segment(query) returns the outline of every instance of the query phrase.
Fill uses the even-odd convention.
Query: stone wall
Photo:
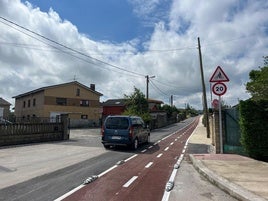
[[[0,125],[0,146],[16,145],[23,144],[36,143],[52,141],[68,140],[69,138],[69,125],[68,127],[69,122],[68,115],[62,115],[61,118],[61,122],[53,123],[40,123],[36,124],[32,123],[25,123],[6,125]]]
[[[216,154],[217,153],[221,153],[220,137],[219,122],[219,113],[216,109],[213,114],[211,118],[210,119],[210,126],[212,137],[212,143],[215,147]],[[223,142],[222,147],[225,141],[225,128],[224,117],[224,113],[222,110],[222,144]]]

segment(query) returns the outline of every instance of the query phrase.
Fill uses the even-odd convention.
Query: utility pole
[[[198,36],[198,43],[199,57],[200,63],[201,77],[203,92],[203,110],[205,117],[207,133],[207,138],[210,138],[210,134],[209,119],[207,104],[206,91],[206,89],[204,79],[203,67],[202,60],[202,56],[201,51],[200,40]]]
[[[146,98],[148,102],[148,100],[149,94],[148,96],[149,90],[149,85],[148,87],[149,83],[149,76],[148,75],[144,77],[146,77]]]
[[[148,75],[145,76],[146,80],[146,98],[148,101],[149,97],[149,78],[156,78],[154,77],[156,76],[152,76],[148,77],[150,76]]]

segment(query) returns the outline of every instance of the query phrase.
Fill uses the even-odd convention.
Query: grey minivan
[[[138,145],[142,143],[148,143],[149,141],[150,136],[150,132],[141,117],[135,116],[129,116],[117,115],[115,116],[108,116],[105,120],[101,130],[102,136],[102,142],[105,148],[109,148],[111,145],[114,146],[128,146],[132,148],[133,149],[137,149]]]

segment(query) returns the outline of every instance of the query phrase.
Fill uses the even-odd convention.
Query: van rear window
[[[106,120],[106,125],[105,125],[107,129],[128,129],[129,125],[129,120],[127,118],[123,117],[111,117]]]

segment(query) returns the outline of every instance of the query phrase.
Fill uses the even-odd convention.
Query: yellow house
[[[100,96],[103,95],[95,90],[95,86],[96,85],[92,84],[88,87],[76,81],[67,83],[44,87],[12,97],[15,98],[15,116],[19,118],[43,117],[50,118],[55,118],[62,114],[68,113],[71,120],[89,120],[92,124],[97,125],[101,116]]]

